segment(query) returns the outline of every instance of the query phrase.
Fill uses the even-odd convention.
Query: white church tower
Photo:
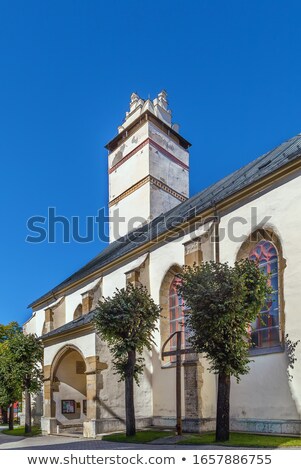
[[[124,122],[118,129],[118,135],[105,146],[109,152],[108,160],[109,176],[109,213],[111,218],[110,231],[110,242],[131,231],[138,226],[151,220],[168,211],[189,197],[189,142],[179,135],[179,126],[172,123],[171,112],[168,108],[166,91],[162,91],[153,101],[149,99],[143,100],[135,93],[131,94],[130,109],[126,114]]]

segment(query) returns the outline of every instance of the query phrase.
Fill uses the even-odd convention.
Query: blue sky
[[[27,219],[34,215],[46,216],[48,207],[56,207],[56,212],[68,217],[93,215],[107,203],[107,153],[103,146],[114,136],[128,106],[130,93],[135,91],[143,97],[154,97],[161,89],[166,88],[175,123],[179,121],[181,134],[191,142],[191,195],[217,180],[301,131],[300,98],[301,93],[300,26],[301,3],[297,1],[245,0],[154,0],[150,1],[55,0],[33,1],[0,0],[0,90],[1,228],[0,235],[1,257],[0,266],[1,324],[14,319],[23,323],[29,316],[28,304],[53,287],[98,253],[105,246],[98,241],[86,244],[73,243],[64,244],[59,236],[56,243],[29,244],[25,242]]]

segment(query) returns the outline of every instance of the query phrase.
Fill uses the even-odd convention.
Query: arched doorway
[[[81,430],[82,423],[87,419],[87,398],[86,371],[86,364],[82,355],[78,349],[72,346],[67,346],[61,351],[57,355],[53,363],[52,370],[52,403],[53,407],[52,412],[52,416],[56,418],[59,428],[71,428]]]

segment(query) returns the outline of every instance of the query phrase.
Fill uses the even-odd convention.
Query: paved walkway
[[[156,443],[146,444],[115,443],[101,440],[100,438],[96,439],[88,439],[75,437],[59,436],[39,436],[27,438],[21,437],[9,436],[1,433],[2,427],[0,427],[0,450],[11,450],[15,449],[30,450],[144,450],[179,450],[183,451],[188,450],[230,450],[247,449],[245,448],[216,446],[212,445],[192,446],[182,446],[176,445],[177,437],[158,439]]]
[[[9,444],[7,445],[13,444],[19,441],[25,439],[22,437],[9,436],[1,433],[2,430],[7,429],[7,426],[0,426],[0,448],[4,445]]]
[[[0,450],[16,449],[45,450],[140,450],[174,450],[176,449],[184,451],[185,449],[189,450],[199,448],[195,446],[178,446],[173,443],[169,444],[140,444],[118,443],[103,441],[100,439],[90,439],[60,436],[39,436],[27,438],[4,435],[0,431]],[[221,447],[206,445],[208,446],[198,446],[203,449],[221,449]],[[160,442],[164,441],[160,438]],[[231,449],[228,446],[227,449]]]

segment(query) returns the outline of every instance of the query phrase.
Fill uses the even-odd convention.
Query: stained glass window
[[[255,247],[250,254],[249,259],[257,262],[261,270],[270,275],[269,283],[273,290],[272,295],[269,295],[264,306],[254,322],[251,325],[251,348],[264,348],[276,346],[280,344],[279,317],[279,291],[278,268],[278,254],[275,246],[270,242],[266,240],[261,240]]]
[[[181,280],[175,277],[170,287],[169,294],[169,315],[170,335],[176,331],[182,331],[182,347],[185,347],[185,338],[184,315],[184,303],[182,298],[177,290],[177,286]],[[177,340],[175,335],[172,339],[170,343],[171,349],[176,349],[176,344]]]

